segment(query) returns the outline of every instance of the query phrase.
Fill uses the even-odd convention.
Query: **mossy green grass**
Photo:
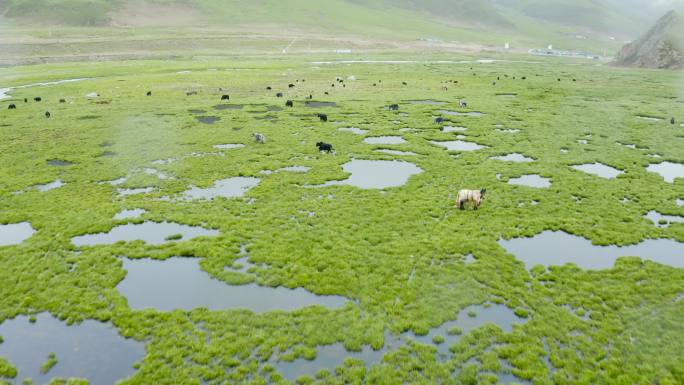
[[[400,384],[495,384],[507,373],[534,384],[676,384],[684,382],[684,300],[684,270],[633,258],[620,258],[612,268],[592,272],[573,265],[527,268],[496,243],[501,238],[529,237],[547,230],[568,232],[602,245],[630,245],[649,238],[668,238],[684,243],[684,224],[659,227],[643,216],[651,210],[682,216],[683,179],[668,182],[645,169],[653,162],[684,162],[681,126],[638,119],[637,115],[683,118],[680,75],[668,72],[616,69],[587,63],[521,58],[491,63],[436,63],[424,58],[414,63],[313,64],[328,58],[297,56],[287,58],[200,59],[193,61],[134,61],[38,65],[2,69],[0,83],[8,87],[73,78],[89,78],[78,82],[13,89],[0,107],[0,224],[28,222],[37,232],[20,244],[0,247],[0,320],[46,312],[73,325],[89,318],[113,324],[122,337],[145,342],[147,354],[124,384],[159,384],[290,383],[268,362],[316,357],[317,346],[342,343],[348,351],[383,347],[386,332],[397,334],[410,330],[419,336],[455,317],[470,304],[501,303],[526,320],[507,332],[492,323],[463,334],[445,359],[438,358],[436,344],[412,343],[386,353],[381,362],[370,367],[350,358],[340,366],[297,379],[301,384]],[[351,302],[337,310],[318,306],[259,314],[246,310],[157,311],[132,309],[115,287],[125,277],[121,257],[165,259],[176,257],[199,258],[202,269],[224,283],[303,288],[315,294],[347,296]],[[173,236],[158,246],[139,241],[77,247],[70,240],[79,235],[107,232],[121,223],[170,222],[218,230],[220,235],[183,240]],[[345,185],[310,187],[348,178],[341,166],[354,159],[410,161],[422,170],[400,187],[366,189]],[[239,197],[189,200],[182,196],[192,186],[209,189],[216,181],[234,177],[259,177],[260,183]],[[488,190],[480,210],[455,208],[456,193],[463,188]],[[375,151],[389,146],[363,143],[364,136],[401,136],[407,142],[388,148],[415,153],[406,157]],[[607,180],[572,169],[572,165],[600,162],[625,172]],[[540,189],[508,184],[508,179],[534,174],[551,179],[551,187]],[[430,143],[456,138],[486,146],[470,152],[449,151]],[[462,132],[443,132],[435,120],[439,110],[478,111],[482,116],[444,115],[446,125],[468,128]],[[0,378],[21,380],[8,357],[0,362]],[[251,268],[244,273],[231,268],[246,244]],[[503,162],[490,158],[511,153],[526,154],[533,162]],[[211,124],[201,124],[190,110],[204,110],[221,119]],[[310,93],[315,101],[336,102],[336,107],[309,108],[302,104]],[[213,110],[225,92],[240,109]],[[139,217],[116,221],[113,216],[125,209],[144,209]],[[60,179],[65,184],[43,193],[32,187]],[[316,142],[333,143],[335,154],[319,153]],[[309,167],[307,172],[266,172],[293,166]],[[413,104],[409,100],[440,100],[445,105]],[[133,195],[118,195],[118,189],[149,189]],[[338,128],[355,127],[369,131],[359,136]],[[254,143],[253,132],[263,133],[267,143]],[[245,145],[231,150],[213,147],[225,143]],[[70,162],[62,167],[47,164],[54,159]],[[468,99],[469,109],[457,107],[461,98]],[[296,100],[295,108],[284,108],[287,99]],[[145,172],[150,167],[169,177]],[[399,112],[385,107],[398,102]],[[501,133],[500,126],[519,130]],[[325,123],[315,113],[329,115]],[[502,99],[497,93],[516,94]]]

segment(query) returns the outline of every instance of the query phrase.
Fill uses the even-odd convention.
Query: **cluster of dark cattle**
[[[332,145],[319,141],[316,145],[320,151],[332,152]],[[328,118],[327,114],[317,112],[316,116],[323,122],[327,122]],[[399,105],[395,103],[388,106],[388,109],[392,111],[399,111]],[[464,98],[459,101],[459,107],[463,108],[467,108],[468,104]],[[294,108],[294,101],[286,100],[285,107]],[[185,96],[191,96],[198,95],[198,91],[187,91]],[[435,123],[440,124],[445,121],[443,117],[435,117]],[[226,101],[230,100],[230,96],[224,93],[221,97],[221,101]],[[334,81],[341,84],[345,87],[343,78],[337,77]],[[13,103],[8,105],[8,110],[16,110],[17,106]],[[283,92],[279,92],[275,94],[278,99],[284,97]],[[496,87],[497,81],[501,80],[501,76],[497,76],[496,80],[491,83]],[[459,80],[447,80],[446,83],[451,83],[458,84]],[[34,102],[41,102],[43,97],[34,97]],[[44,114],[46,118],[51,118],[51,113],[47,110]],[[673,125],[677,122],[673,116],[669,121]],[[294,88],[296,84],[289,83],[287,88]],[[145,96],[152,96],[152,91],[147,91]],[[444,90],[449,90],[444,83],[441,88]],[[61,98],[58,103],[66,103],[65,99]],[[381,79],[372,85],[376,87],[378,83],[382,83]],[[311,94],[305,98],[310,100],[314,98]],[[403,80],[402,85],[406,86],[409,84]],[[267,86],[266,90],[272,90],[272,86]],[[522,76],[521,79],[526,80],[527,76]],[[24,102],[27,103],[28,99],[24,97]],[[561,82],[561,78],[557,78],[557,82]],[[510,75],[504,74],[507,79]],[[334,87],[336,83],[332,83],[331,86]],[[305,78],[300,81],[305,83]],[[218,89],[223,92],[223,87]],[[575,77],[571,81],[576,82]],[[299,78],[295,82],[300,83]],[[512,79],[517,79],[514,75]],[[328,96],[328,91],[324,93]],[[265,138],[259,134],[263,138],[265,143]],[[473,73],[474,77],[477,74]]]

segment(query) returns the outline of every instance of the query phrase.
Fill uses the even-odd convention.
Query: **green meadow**
[[[554,266],[554,255],[548,255],[548,266],[529,267],[498,244],[501,239],[530,237],[551,229],[589,239],[596,245],[632,245],[651,238],[684,242],[684,223],[657,226],[643,216],[653,210],[665,215],[684,215],[684,178],[669,183],[646,168],[654,162],[684,163],[684,135],[680,73],[621,69],[580,61],[561,61],[522,56],[493,57],[502,61],[478,62],[478,57],[408,56],[412,62],[320,63],[320,56],[203,58],[191,61],[123,61],[34,65],[0,69],[0,84],[7,88],[83,77],[83,81],[12,89],[0,103],[0,224],[29,223],[36,232],[19,244],[0,246],[0,321],[48,313],[74,327],[89,319],[110,324],[120,336],[144,344],[145,354],[122,384],[498,384],[506,374],[520,384],[684,384],[684,269],[631,257],[620,258],[611,269],[589,270],[573,264]],[[336,295],[349,299],[340,309],[310,306],[291,311],[255,312],[245,309],[163,311],[133,308],[116,287],[126,277],[123,258],[166,260],[173,257],[197,259],[203,272],[226,285],[301,288],[318,295]],[[288,380],[274,363],[316,359],[320,347],[341,343],[350,355],[363,349],[382,349],[388,337],[410,332],[418,337],[455,318],[470,305],[505,306],[521,320],[508,332],[492,322],[462,334],[458,327],[425,343],[408,341],[392,348],[373,366],[352,357],[324,370]],[[219,231],[217,235],[186,239],[171,233],[160,245],[136,241],[76,247],[71,238],[144,222],[170,222]],[[398,187],[365,189],[349,185],[318,186],[350,177],[342,167],[353,159],[409,162],[423,170]],[[188,188],[209,188],[218,180],[236,177],[257,177],[260,183],[237,197],[193,200],[183,197]],[[480,210],[455,208],[456,193],[461,189],[488,189]],[[571,166],[599,162],[624,172],[608,180],[576,170]],[[0,358],[0,383],[20,383],[24,378],[10,357]],[[65,361],[64,354],[37,356],[37,367],[51,374]],[[538,175],[551,181],[547,189],[506,183],[524,175]],[[477,151],[449,151],[433,143],[457,140],[483,145]],[[366,144],[364,137],[401,136],[404,144]],[[491,158],[516,153],[534,159],[519,164]],[[436,353],[449,335],[461,335],[443,357]],[[124,209],[146,210],[135,219],[113,219]],[[235,270],[242,246],[249,255],[249,269]],[[333,144],[334,154],[318,152],[317,141]],[[289,166],[308,166],[308,172],[275,172]],[[58,180],[64,184],[46,192],[35,188]],[[306,107],[309,98],[337,106]],[[481,112],[481,116],[451,115],[440,111]],[[463,132],[443,132],[442,126],[466,127]],[[341,130],[351,126],[368,131],[361,135]],[[267,143],[255,143],[252,133],[264,134]],[[218,117],[212,125],[200,122],[197,117]],[[137,194],[121,195],[124,189],[146,189]],[[379,148],[414,153],[395,156]],[[241,148],[221,149],[220,144],[243,144]],[[416,104],[416,100],[440,101],[445,104]],[[77,380],[55,379],[54,383],[82,383]],[[231,109],[215,109],[215,105],[240,105]],[[393,59],[388,53],[369,59]],[[328,114],[323,123],[316,114]]]

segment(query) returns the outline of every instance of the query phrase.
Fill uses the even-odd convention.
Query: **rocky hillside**
[[[669,69],[684,69],[684,20],[681,15],[674,11],[670,11],[657,22],[645,35],[623,47],[616,57],[614,65],[646,68]]]

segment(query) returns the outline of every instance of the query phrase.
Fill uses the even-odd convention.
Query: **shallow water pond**
[[[524,186],[536,188],[547,188],[551,186],[551,181],[549,178],[541,177],[540,175],[532,174],[527,174],[516,178],[512,178],[508,180],[508,184],[515,185]]]
[[[155,176],[161,180],[174,179],[173,177],[163,172],[153,168],[144,168],[142,171],[146,174]]]
[[[412,156],[417,155],[416,153],[412,152],[403,151],[387,149],[376,149],[375,152],[387,154],[391,155],[408,156]]]
[[[665,118],[651,116],[647,116],[637,115],[637,118],[644,120],[646,120],[656,122],[663,121],[664,119]]]
[[[135,219],[138,218],[147,212],[146,210],[142,209],[125,209],[120,212],[116,214],[112,219],[116,220]]]
[[[647,213],[644,217],[654,223],[657,227],[661,228],[665,228],[669,227],[673,223],[684,223],[684,217],[675,215],[665,215],[653,210]]]
[[[317,372],[324,369],[334,372],[335,368],[343,364],[346,358],[352,358],[363,361],[367,368],[375,364],[380,362],[382,358],[387,352],[398,349],[401,345],[400,339],[385,332],[385,342],[383,348],[378,350],[374,350],[369,346],[365,345],[361,347],[361,351],[348,352],[342,343],[337,343],[330,345],[318,346],[316,353],[316,357],[313,361],[301,358],[291,362],[271,360],[270,364],[283,376],[290,381],[294,381],[301,376],[309,376],[314,377]]]
[[[50,183],[40,185],[36,185],[34,186],[37,190],[41,192],[45,192],[62,187],[66,184],[59,179],[56,180]]]
[[[158,245],[170,241],[166,239],[175,235],[181,235],[181,238],[172,240],[186,241],[201,236],[216,236],[220,232],[216,230],[207,229],[197,226],[191,226],[179,224],[171,222],[152,222],[149,221],[138,224],[129,224],[117,226],[105,233],[88,234],[77,236],[72,238],[72,243],[77,246],[93,246],[103,244],[113,244],[121,241],[128,242],[139,240],[151,245]]]
[[[486,115],[485,113],[475,111],[463,112],[447,110],[439,110],[436,112],[447,115],[460,116],[465,116],[478,117]]]
[[[327,369],[332,372],[343,363],[347,357],[363,360],[367,368],[379,362],[386,353],[395,350],[411,341],[434,346],[442,359],[449,355],[449,347],[460,340],[463,335],[486,324],[491,323],[497,325],[505,332],[511,332],[514,324],[524,324],[525,320],[518,317],[510,309],[503,305],[494,305],[490,306],[474,305],[461,310],[456,320],[447,322],[431,330],[425,336],[418,336],[411,332],[406,332],[400,335],[393,335],[388,332],[385,333],[384,345],[380,350],[374,350],[368,346],[363,346],[360,352],[348,352],[341,343],[319,346],[315,360],[298,359],[291,362],[278,361],[272,362],[278,372],[290,380],[295,380],[298,376],[308,375],[313,376],[322,369]],[[444,342],[440,344],[434,344],[432,339],[436,336],[444,336]],[[461,329],[461,334],[449,334],[448,330],[457,328]]]
[[[334,102],[311,101],[310,101],[305,102],[305,107],[316,108],[333,107],[337,107],[337,104]]]
[[[509,128],[497,128],[496,131],[504,133],[517,133],[521,131],[519,129]]]
[[[16,89],[23,89],[35,87],[40,86],[46,86],[63,84],[67,83],[78,82],[91,79],[92,78],[76,78],[72,79],[66,79],[57,81],[43,82],[25,85],[23,85],[7,88],[0,88],[0,100],[10,98],[9,92],[11,92]]]
[[[445,133],[457,132],[461,133],[467,131],[467,129],[466,127],[458,126],[444,126],[441,131]]]
[[[73,165],[73,163],[71,162],[59,159],[49,159],[51,160],[47,160],[47,164],[51,166],[63,167]]]
[[[213,187],[203,188],[194,187],[188,190],[184,194],[185,199],[211,199],[219,197],[228,198],[241,197],[248,191],[260,183],[260,179],[252,177],[234,177],[217,181],[214,183]]]
[[[669,183],[674,183],[675,178],[684,178],[684,164],[679,163],[667,162],[668,161],[656,164],[651,164],[647,167],[647,171],[657,173],[663,177],[665,181]]]
[[[571,166],[573,169],[601,177],[607,179],[613,179],[625,172],[604,164],[598,163],[588,163],[590,164],[575,165]]]
[[[462,334],[466,334],[471,331],[489,323],[499,326],[503,331],[507,333],[512,331],[514,325],[524,323],[525,320],[515,315],[514,311],[503,305],[493,305],[489,306],[475,305],[466,308],[460,312],[456,320],[447,322],[436,328],[430,330],[427,335],[421,336],[406,333],[403,335],[408,336],[415,341],[425,344],[433,344],[433,337],[438,336],[444,337],[444,342],[436,346],[439,353],[445,355],[449,354],[449,347],[460,340]],[[448,331],[457,327],[463,331],[461,335],[450,335]],[[475,316],[471,316],[474,312]]]
[[[211,147],[218,149],[236,149],[243,148],[246,146],[243,144],[239,144],[241,143],[231,144],[220,144],[214,145]]]
[[[142,188],[122,189],[117,189],[117,192],[119,196],[128,196],[142,194],[146,194],[155,191],[155,187],[146,187]]]
[[[22,223],[6,224],[0,224],[0,246],[16,245],[21,243],[32,236],[36,231],[32,227],[30,223],[26,222],[20,222]]]
[[[46,313],[37,314],[36,323],[30,323],[27,316],[20,316],[3,322],[0,326],[0,334],[4,341],[0,346],[0,354],[18,369],[17,381],[30,378],[37,384],[49,383],[52,378],[60,377],[65,378],[73,377],[88,379],[91,385],[111,385],[134,374],[133,364],[142,360],[145,354],[145,347],[143,343],[121,337],[110,325],[90,320],[70,326]],[[40,368],[50,353],[55,353],[58,363],[46,374],[41,373]]]
[[[286,166],[275,171],[278,172],[289,172],[304,173],[308,172],[312,168],[305,166]]]
[[[355,159],[343,165],[343,170],[351,175],[348,179],[340,181],[330,181],[320,186],[349,185],[365,189],[381,189],[393,187],[398,187],[406,184],[409,178],[414,175],[420,174],[423,170],[412,163],[401,161],[359,160]]]
[[[559,231],[546,231],[531,238],[517,238],[509,240],[499,240],[499,244],[510,253],[525,263],[528,269],[538,264],[547,266],[552,265],[564,265],[571,262],[584,269],[598,270],[611,268],[619,257],[633,256],[670,266],[680,268],[684,267],[684,244],[669,239],[647,240],[635,245],[621,247],[615,246],[595,246],[587,239]]]
[[[205,124],[213,124],[218,121],[220,120],[220,118],[215,116],[199,116],[195,118],[198,120],[196,121],[198,121]]]
[[[381,144],[389,145],[398,144],[403,144],[407,142],[403,137],[397,136],[379,136],[377,137],[368,137],[363,140],[367,144],[376,144],[374,145]]]
[[[189,310],[202,307],[212,310],[231,309],[248,309],[258,313],[279,310],[289,311],[308,306],[318,305],[330,308],[340,308],[350,301],[343,296],[318,296],[302,288],[291,289],[283,287],[268,287],[255,284],[239,285],[231,285],[213,278],[207,273],[200,269],[199,259],[174,257],[163,261],[147,259],[133,260],[123,259],[123,267],[127,272],[126,276],[117,287],[120,293],[127,298],[130,306],[135,309],[152,308],[163,311],[171,311],[176,309]]]
[[[519,153],[513,153],[505,155],[492,157],[490,158],[492,159],[507,162],[525,163],[534,162],[534,159]]]
[[[243,105],[231,104],[218,104],[220,105],[215,105],[213,108],[216,110],[241,110],[243,107]]]
[[[447,104],[447,102],[438,101],[434,100],[410,100],[407,102],[411,104],[422,105],[440,105]]]
[[[472,142],[465,141],[459,140],[453,141],[429,141],[433,144],[445,148],[449,151],[462,151],[466,152],[479,150],[480,149],[487,148],[487,146],[482,145]]]
[[[369,132],[367,131],[369,130],[364,130],[357,127],[343,127],[338,129],[339,131],[350,132],[359,135],[363,135]]]
[[[0,88],[0,100],[8,98],[10,98],[9,91],[10,93],[12,89],[10,88]]]

